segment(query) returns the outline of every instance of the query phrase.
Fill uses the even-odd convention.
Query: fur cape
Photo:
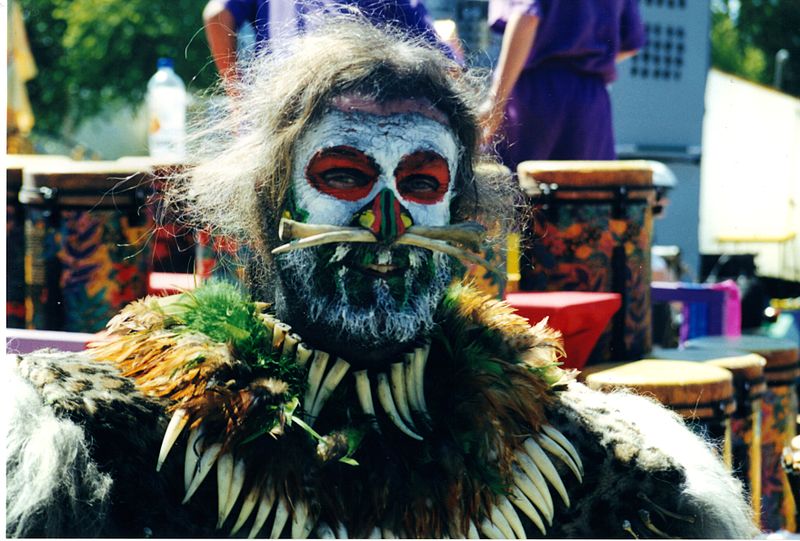
[[[645,399],[626,394],[603,395],[588,390],[556,366],[561,343],[544,322],[532,328],[506,306],[462,285],[452,288],[438,309],[436,331],[413,352],[382,370],[350,372],[346,360],[328,358],[322,344],[306,345],[262,306],[218,285],[170,298],[149,298],[129,306],[109,324],[109,340],[95,347],[90,355],[42,352],[18,359],[17,374],[38,392],[24,395],[41,417],[33,420],[12,409],[7,505],[9,534],[37,536],[207,536],[237,534],[291,536],[511,537],[547,535],[557,537],[740,537],[755,534],[740,487],[704,442],[689,432],[677,417]],[[55,423],[72,436],[44,441],[36,453],[59,465],[36,476],[27,456],[46,427]]]

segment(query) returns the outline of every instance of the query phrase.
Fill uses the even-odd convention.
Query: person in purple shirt
[[[489,98],[484,105],[484,141],[490,143],[496,134],[503,136],[496,149],[504,163],[513,170],[523,160],[594,160],[615,159],[610,100],[606,86],[616,78],[616,63],[635,54],[644,45],[645,35],[636,0],[489,0],[489,24],[494,31],[503,33],[501,52],[494,74]]]
[[[236,76],[235,66],[237,33],[245,22],[251,23],[254,27],[257,48],[263,47],[271,39],[289,37],[304,30],[307,16],[327,10],[340,11],[355,7],[371,21],[377,24],[389,24],[407,31],[410,35],[422,37],[441,47],[452,56],[452,51],[437,40],[431,19],[421,0],[209,0],[203,12],[205,29],[212,55],[219,72],[226,80]]]

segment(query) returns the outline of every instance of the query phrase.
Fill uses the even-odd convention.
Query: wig
[[[463,149],[455,179],[455,196],[451,205],[451,221],[478,220],[495,227],[498,221],[508,221],[514,204],[511,180],[491,167],[477,167],[490,174],[475,175],[479,158],[476,108],[483,93],[483,77],[469,72],[423,39],[414,39],[391,27],[377,27],[357,13],[328,15],[325,20],[314,21],[307,33],[268,48],[240,67],[240,78],[225,109],[195,128],[190,154],[197,161],[173,181],[169,200],[187,210],[184,215],[192,226],[204,228],[253,248],[257,257],[269,267],[269,250],[278,244],[277,227],[289,191],[295,145],[300,135],[318,121],[337,96],[354,95],[381,103],[401,99],[428,100],[446,119]]]

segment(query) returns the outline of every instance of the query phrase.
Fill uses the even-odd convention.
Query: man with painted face
[[[400,355],[419,336],[431,330],[434,311],[453,275],[447,255],[411,246],[392,246],[411,226],[438,227],[450,223],[450,209],[461,148],[444,115],[436,110],[427,99],[398,99],[383,103],[353,94],[336,97],[318,123],[300,137],[295,148],[290,204],[292,216],[311,224],[358,226],[371,233],[379,245],[338,243],[314,249],[299,250],[275,259],[284,286],[277,307],[304,337],[315,341],[336,335],[347,344],[349,354],[377,361],[389,354]]]
[[[588,390],[558,366],[559,338],[542,323],[531,327],[505,305],[450,279],[459,274],[458,259],[473,261],[484,237],[479,221],[507,219],[512,207],[502,191],[509,183],[476,174],[476,85],[467,73],[427,45],[387,33],[357,20],[343,19],[288,44],[287,50],[258,61],[244,79],[233,112],[204,134],[209,150],[197,149],[198,162],[177,182],[174,195],[193,206],[195,219],[251,246],[263,274],[254,277],[255,301],[225,283],[207,284],[189,293],[134,302],[109,323],[107,339],[81,355],[44,351],[10,360],[14,404],[9,407],[7,533],[19,536],[101,536],[440,537],[747,537],[755,533],[741,489],[706,443],[691,433],[676,416],[647,399],[623,393],[607,395]]]

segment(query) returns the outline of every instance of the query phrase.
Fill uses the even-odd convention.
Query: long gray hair
[[[377,28],[358,13],[329,16],[313,25],[313,30],[264,51],[240,69],[240,79],[225,111],[207,125],[197,128],[192,155],[197,161],[175,180],[171,193],[172,201],[183,202],[192,225],[204,227],[251,246],[268,261],[268,250],[277,243],[277,226],[290,184],[295,143],[300,135],[322,116],[333,99],[344,94],[356,94],[382,102],[398,99],[426,99],[444,114],[464,150],[458,168],[451,212],[454,222],[486,216],[492,221],[509,214],[510,183],[508,178],[476,176],[478,129],[476,108],[483,94],[483,76],[475,76],[423,39],[413,39],[390,27]]]

